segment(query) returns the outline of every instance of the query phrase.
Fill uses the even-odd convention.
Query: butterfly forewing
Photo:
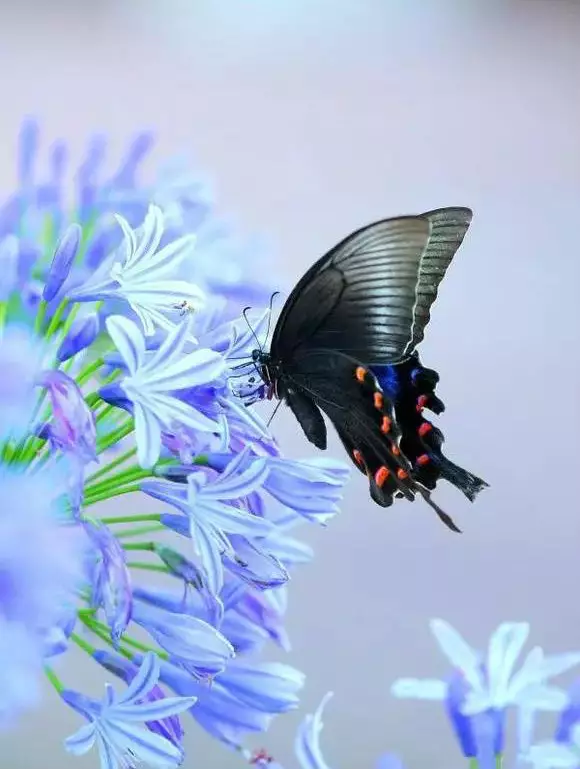
[[[298,348],[332,349],[366,362],[395,362],[400,360],[411,341],[421,260],[429,241],[431,223],[425,217],[401,217],[376,222],[347,237],[314,265],[299,282],[287,301],[276,326],[270,352],[275,360],[289,361]]]
[[[437,296],[438,288],[454,256],[463,241],[472,219],[472,210],[464,207],[455,207],[434,210],[423,214],[431,223],[431,231],[428,244],[421,260],[417,289],[417,299],[414,311],[414,319],[411,339],[404,353],[409,355],[423,339],[425,328],[430,318],[430,309]]]

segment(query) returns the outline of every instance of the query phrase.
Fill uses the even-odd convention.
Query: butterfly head
[[[273,359],[271,355],[259,349],[254,349],[252,353],[252,360],[262,380],[266,387],[266,397],[271,400],[273,397],[280,398],[278,383],[279,383],[279,367]]]

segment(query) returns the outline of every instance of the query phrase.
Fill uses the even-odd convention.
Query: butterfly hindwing
[[[299,391],[327,416],[335,428],[353,463],[368,476],[371,498],[384,508],[390,506],[396,494],[411,500],[419,493],[451,529],[458,531],[454,523],[431,499],[429,489],[416,478],[416,471],[400,448],[404,436],[401,432],[393,402],[383,390],[374,374],[367,368],[348,356],[324,350],[313,350],[299,354],[294,362],[292,378],[281,383],[283,391]]]

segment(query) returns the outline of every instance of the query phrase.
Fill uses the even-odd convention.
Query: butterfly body
[[[252,356],[269,396],[284,400],[299,421],[308,439],[320,449],[327,449],[327,434],[324,416],[331,422],[355,466],[368,477],[371,498],[384,508],[390,506],[396,496],[414,500],[419,493],[449,528],[459,531],[451,519],[430,497],[440,478],[448,480],[472,500],[487,483],[449,461],[442,453],[443,433],[423,416],[426,408],[438,414],[445,408],[435,393],[439,374],[422,366],[415,348],[421,340],[439,284],[471,221],[471,210],[463,208],[447,208],[412,217],[400,217],[377,222],[352,234],[315,263],[297,284],[283,308],[275,328],[269,353],[256,349]]]

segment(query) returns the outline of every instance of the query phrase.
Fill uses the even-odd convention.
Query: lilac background
[[[41,118],[48,137],[69,136],[77,154],[91,129],[109,130],[117,154],[134,129],[150,126],[159,131],[158,159],[183,149],[217,181],[221,206],[247,231],[263,234],[272,246],[272,269],[287,288],[321,252],[354,228],[379,217],[456,204],[472,206],[476,214],[469,235],[444,284],[422,352],[425,365],[438,367],[447,414],[439,421],[448,438],[448,454],[493,484],[474,507],[449,488],[437,494],[465,531],[461,538],[448,533],[421,502],[384,511],[367,502],[366,484],[358,473],[349,486],[342,515],[325,530],[304,529],[304,537],[316,547],[317,559],[293,579],[288,625],[295,646],[289,659],[309,675],[301,712],[280,719],[263,742],[290,769],[295,726],[329,688],[337,693],[327,711],[323,741],[330,766],[345,769],[369,767],[383,749],[397,750],[410,767],[462,766],[438,707],[391,700],[388,686],[397,675],[438,675],[446,668],[428,633],[428,618],[444,616],[480,644],[503,619],[530,619],[535,641],[554,651],[580,647],[576,581],[580,520],[577,490],[579,412],[578,313],[580,178],[580,5],[572,2],[435,2],[372,0],[192,0],[43,3],[26,1],[0,7],[0,187],[7,192],[13,182],[15,138],[21,116],[32,111]],[[44,708],[2,741],[2,764],[11,768],[97,766],[96,755],[81,760],[62,755],[60,741],[78,722],[48,691]],[[190,725],[188,767],[231,769],[240,763]],[[274,423],[283,448],[294,457],[314,453],[289,415],[281,413]],[[101,678],[91,661],[69,662],[65,679],[98,694]]]

